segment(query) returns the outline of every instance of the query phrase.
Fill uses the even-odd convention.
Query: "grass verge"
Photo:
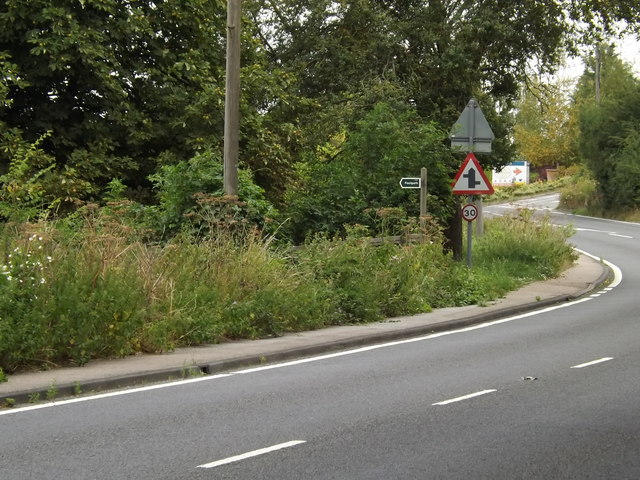
[[[60,365],[81,365],[94,358],[120,357],[141,352],[158,352],[186,346],[244,338],[257,338],[348,323],[369,322],[392,316],[428,312],[433,308],[489,302],[530,281],[556,276],[575,259],[573,251],[566,243],[571,231],[552,227],[546,220],[536,222],[526,211],[513,218],[486,221],[486,234],[474,242],[474,268],[470,270],[442,250],[442,239],[435,235],[430,241],[417,245],[385,244],[375,247],[356,235],[343,240],[320,237],[311,240],[298,252],[276,247],[255,232],[231,232],[222,230],[207,239],[180,235],[167,244],[148,244],[134,231],[111,216],[90,216],[71,229],[63,224],[46,223],[5,225],[0,235],[0,372],[11,373],[24,368],[49,368]]]

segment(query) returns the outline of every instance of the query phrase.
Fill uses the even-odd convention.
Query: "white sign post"
[[[421,188],[421,178],[417,177],[416,178],[410,177],[405,177],[401,178],[400,183],[401,188],[406,189],[417,189]]]

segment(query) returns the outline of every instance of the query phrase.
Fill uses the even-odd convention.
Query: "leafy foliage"
[[[602,41],[604,36],[618,34],[622,31],[638,32],[640,25],[640,6],[633,0],[619,0],[615,2],[600,2],[585,0],[581,0],[568,3],[566,15],[573,21],[570,25],[571,38],[581,41],[587,44]]]
[[[518,218],[514,229],[505,218],[494,227],[491,221],[475,256],[478,267],[471,271],[442,251],[440,238],[417,245],[384,244],[376,247],[355,233],[345,241],[318,236],[299,251],[279,250],[253,232],[247,232],[242,243],[235,236],[223,234],[199,239],[186,235],[176,236],[171,243],[153,245],[140,241],[140,235],[114,211],[85,209],[84,224],[72,231],[61,222],[41,222],[37,224],[6,225],[0,236],[0,368],[9,373],[23,367],[82,364],[94,358],[117,357],[138,353],[162,351],[184,346],[243,338],[257,338],[328,325],[371,321],[385,317],[429,311],[437,307],[474,304],[487,301],[524,282],[557,273],[559,268],[572,258],[571,248],[563,244],[567,230],[538,225],[528,217]]]
[[[493,154],[485,159],[486,167],[501,166],[512,159],[515,151],[509,141],[513,120],[509,113],[530,59],[535,59],[543,71],[552,71],[566,42],[567,18],[579,19],[589,26],[625,18],[632,27],[637,18],[637,7],[626,1],[612,6],[586,1],[568,5],[530,0],[518,3],[397,0],[320,0],[244,1],[243,37],[241,161],[272,203],[293,210],[293,199],[310,172],[318,168],[318,152],[343,136],[352,146],[365,127],[358,125],[379,103],[402,104],[418,116],[398,121],[420,122],[447,131],[470,97],[478,98],[496,134]],[[21,190],[20,197],[5,190],[5,202],[27,199],[25,214],[5,209],[5,217],[32,218],[39,209],[66,215],[83,202],[104,200],[108,183],[117,177],[129,188],[125,193],[129,198],[153,204],[149,191],[164,168],[186,162],[200,154],[221,151],[225,41],[225,2],[221,0],[160,1],[136,0],[62,0],[53,5],[45,1],[10,0],[0,7],[0,100],[4,107],[0,115],[1,172],[5,183]],[[442,206],[449,202],[448,192],[437,188],[433,195]],[[444,223],[451,212],[444,207],[432,212]],[[358,147],[361,154],[372,136],[363,136]],[[360,175],[359,171],[345,165],[345,174]],[[374,155],[380,146],[372,143],[368,156]],[[444,158],[441,173],[452,166]]]
[[[577,145],[578,126],[577,121],[577,111],[571,105],[566,86],[560,82],[549,85],[538,82],[529,86],[518,105],[518,110],[514,135],[518,151],[526,161],[530,162],[532,166],[567,166],[578,162]]]
[[[222,16],[224,6],[218,1],[163,2],[99,0],[49,2],[39,1],[6,1],[0,11],[0,50],[7,58],[20,81],[9,84],[7,94],[12,103],[0,113],[0,119],[8,129],[19,129],[27,143],[36,142],[46,131],[51,133],[39,146],[44,153],[53,157],[56,173],[72,171],[85,188],[77,195],[85,199],[115,176],[125,179],[134,186],[154,169],[155,158],[165,151],[177,155],[190,155],[195,142],[211,128],[208,120],[215,112],[193,114],[191,106],[194,92],[202,91],[204,83],[221,78],[224,53],[219,31],[223,29]]]
[[[573,233],[573,227],[565,227],[559,228],[551,223],[550,218],[545,218],[540,221],[533,219],[533,211],[524,209],[512,218],[498,218],[489,223],[487,227],[487,236],[480,239],[475,247],[477,254],[476,264],[500,273],[499,275],[521,284],[537,275],[543,279],[552,278],[558,275],[578,257],[571,246],[565,242]]]
[[[375,230],[375,215],[370,214],[378,209],[391,207],[402,208],[408,215],[416,217],[419,213],[419,199],[416,192],[399,189],[399,178],[419,176],[421,167],[427,167],[430,196],[429,211],[443,217],[447,205],[442,200],[448,196],[449,171],[454,161],[452,155],[443,144],[444,133],[434,124],[424,124],[415,111],[398,104],[378,103],[361,120],[357,121],[353,131],[334,137],[323,149],[319,149],[314,158],[301,172],[301,181],[291,195],[290,203],[291,221],[287,227],[295,239],[299,240],[315,232],[325,232],[331,235],[344,231],[344,225],[355,224],[366,225]]]
[[[640,121],[640,81],[632,75],[630,68],[613,55],[609,54],[604,56],[602,82],[602,98],[600,104],[592,100],[594,76],[592,72],[586,72],[579,85],[578,96],[581,100],[580,129],[580,145],[586,164],[593,173],[604,208],[611,209],[635,207],[639,206],[640,178],[636,175],[640,161],[640,154],[638,148],[637,126]]]
[[[223,162],[214,151],[206,151],[186,161],[181,161],[173,165],[163,165],[155,175],[150,176],[158,201],[158,206],[143,208],[147,225],[167,238],[179,231],[188,230],[192,233],[212,234],[217,228],[223,225],[229,227],[232,221],[264,229],[278,213],[264,197],[264,190],[255,184],[250,172],[243,169],[239,171],[239,197],[224,197],[223,184]]]

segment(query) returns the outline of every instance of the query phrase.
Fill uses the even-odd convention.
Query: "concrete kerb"
[[[487,312],[456,319],[394,331],[371,333],[342,340],[318,344],[307,347],[285,350],[265,356],[252,356],[202,365],[200,367],[205,373],[210,374],[220,373],[235,369],[254,366],[261,364],[282,362],[294,359],[305,358],[332,352],[423,336],[424,335],[468,327],[532,311],[575,300],[592,292],[608,281],[611,276],[611,270],[603,264],[603,271],[597,280],[584,289],[572,294],[562,294],[547,299],[509,307],[491,312]]]
[[[108,390],[124,388],[227,372],[244,368],[310,357],[338,351],[406,339],[466,327],[541,309],[561,303],[575,300],[596,290],[609,281],[613,271],[607,266],[601,263],[601,272],[595,280],[584,283],[584,287],[569,293],[563,293],[540,300],[532,300],[447,320],[406,327],[395,330],[375,331],[368,330],[361,334],[352,334],[344,338],[323,341],[267,352],[236,355],[214,361],[198,361],[176,367],[141,370],[116,376],[107,376],[76,382],[41,384],[30,389],[19,390],[3,389],[0,397],[5,403],[8,398],[16,405],[23,404],[38,399],[46,402],[54,391],[56,399],[77,396],[80,389],[82,394],[103,392]]]

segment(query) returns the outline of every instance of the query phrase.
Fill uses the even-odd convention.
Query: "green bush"
[[[208,233],[208,229],[229,214],[236,216],[245,221],[261,228],[265,228],[265,219],[275,216],[276,210],[264,199],[264,191],[254,183],[251,173],[243,169],[238,172],[238,198],[233,200],[224,196],[223,185],[223,163],[218,154],[212,151],[206,151],[188,160],[161,167],[158,172],[150,176],[159,202],[158,206],[150,209],[147,219],[156,230],[171,234],[183,229],[189,230],[194,233]]]
[[[317,282],[326,286],[335,305],[331,324],[380,320],[384,317],[427,312],[436,307],[467,305],[477,302],[482,298],[480,286],[473,275],[444,251],[440,242],[426,242],[416,245],[399,245],[384,242],[381,246],[373,246],[366,238],[349,238],[345,241],[320,237],[305,246],[299,256],[300,267],[314,273]]]
[[[141,241],[140,233],[118,219],[112,208],[90,211],[70,222],[6,225],[0,233],[0,368],[9,373],[21,368],[84,363],[93,358],[120,357],[134,353],[165,351],[179,347],[243,338],[258,338],[346,323],[368,322],[388,317],[429,311],[433,308],[483,303],[529,281],[557,275],[573,258],[573,252],[565,242],[571,230],[553,227],[545,220],[538,222],[525,210],[517,218],[486,221],[486,234],[474,242],[474,269],[469,269],[442,249],[442,239],[435,231],[428,241],[414,245],[383,244],[376,247],[364,236],[367,229],[352,227],[346,240],[319,235],[294,252],[278,247],[250,228],[242,234],[221,228],[207,236],[179,235],[166,244],[152,244]]]
[[[597,185],[593,177],[586,171],[584,171],[574,177],[571,183],[561,189],[560,208],[580,213],[585,213],[590,212],[601,204],[597,189]]]
[[[400,178],[419,176],[422,166],[428,169],[430,214],[439,219],[449,218],[449,213],[445,199],[449,196],[450,170],[456,160],[443,141],[448,135],[434,123],[425,123],[414,110],[403,104],[391,102],[379,102],[353,121],[352,127],[339,132],[326,144],[318,148],[298,169],[298,180],[289,190],[286,197],[287,208],[285,212],[289,219],[285,227],[289,237],[298,244],[317,233],[345,235],[345,225],[361,224],[369,227],[376,236],[384,233],[381,229],[395,228],[405,218],[396,214],[403,212],[412,217],[419,215],[419,195],[417,190],[399,188]]]

